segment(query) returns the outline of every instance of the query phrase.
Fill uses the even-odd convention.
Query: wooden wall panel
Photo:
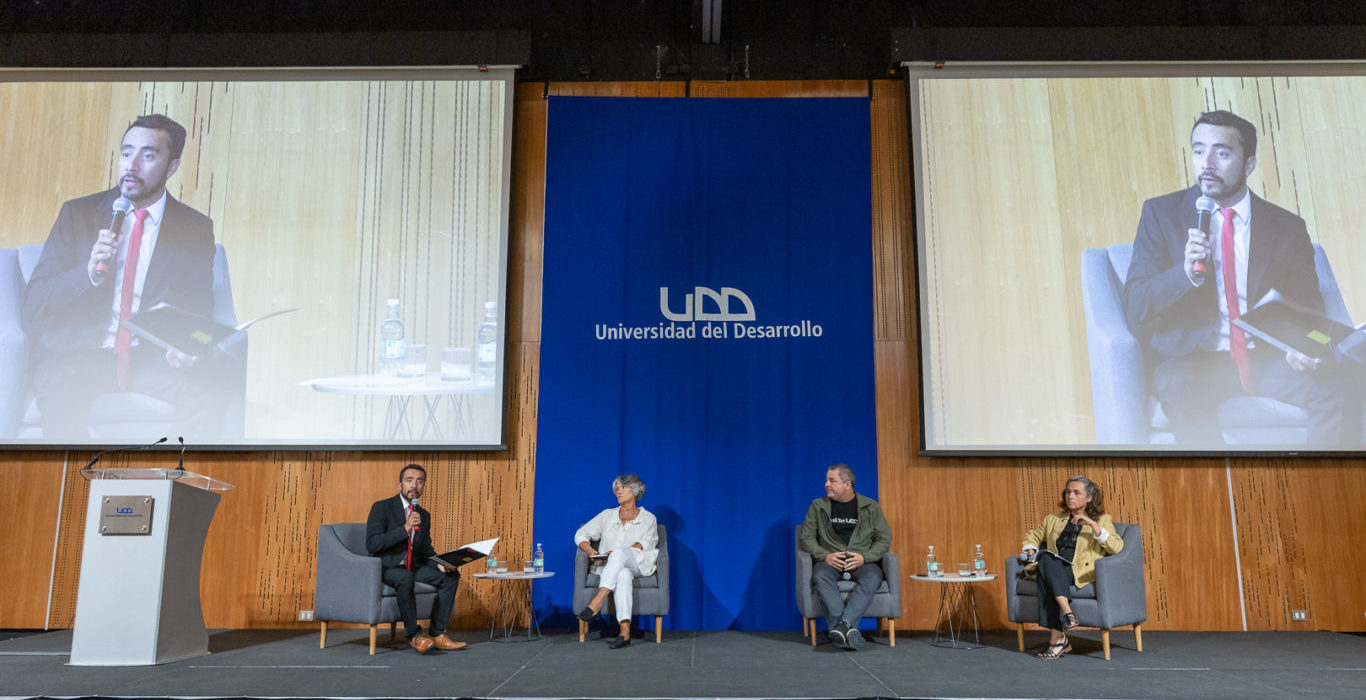
[[[16,534],[6,536],[7,554],[0,563],[0,582],[3,582],[5,619],[0,626],[15,628],[42,628],[46,625],[49,597],[49,587],[59,532],[61,501],[63,497],[63,471],[61,462],[54,462],[43,453],[13,453],[0,460],[0,526],[0,532]]]
[[[1361,460],[1066,458],[932,458],[919,455],[918,351],[911,239],[913,230],[903,82],[878,80],[872,84],[875,347],[879,491],[906,574],[922,569],[925,548],[934,543],[942,562],[952,567],[982,543],[992,570],[1018,550],[1023,532],[1051,510],[1066,477],[1085,473],[1106,488],[1109,511],[1118,520],[1138,523],[1144,528],[1150,629],[1242,629],[1236,554],[1241,560],[1249,629],[1364,629],[1366,554],[1351,545],[1350,534],[1366,528],[1366,470]],[[191,454],[188,466],[238,485],[224,496],[210,533],[203,578],[206,616],[210,626],[241,627],[291,626],[296,610],[312,608],[313,556],[318,524],[363,520],[371,502],[394,492],[398,467],[411,460],[426,464],[431,476],[427,501],[435,515],[438,542],[452,545],[487,536],[503,536],[499,553],[518,560],[530,551],[535,456],[546,103],[544,94],[684,95],[683,83],[519,85],[517,96],[509,306],[508,447],[506,452],[449,453],[263,452]],[[52,599],[53,627],[69,626],[73,615],[87,489],[77,471],[90,453],[71,452],[68,464]],[[64,453],[6,453],[0,473],[0,498],[50,485],[62,469]],[[0,628],[29,626],[48,582],[5,576],[5,590],[24,604],[0,608]],[[925,629],[935,620],[936,587],[905,581],[901,628]],[[740,85],[693,84],[691,94],[722,96],[801,96],[809,86],[796,83],[748,83]],[[466,579],[456,604],[457,625],[477,629],[488,624],[488,590]],[[1004,581],[978,586],[979,611],[986,627],[1005,626]],[[105,458],[111,466],[170,465],[172,453]],[[866,82],[816,85],[817,94],[867,95]],[[30,543],[52,538],[30,519],[23,519],[15,540]],[[1079,126],[1064,139],[1092,143],[1100,133]],[[1289,623],[1290,604],[1311,614],[1308,623]],[[1235,552],[1232,520],[1236,515],[1238,547]]]

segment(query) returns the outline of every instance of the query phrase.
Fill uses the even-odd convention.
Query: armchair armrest
[[[573,582],[572,611],[576,613],[586,606],[590,598],[587,592],[585,592],[586,579],[589,572],[589,564],[588,555],[576,545],[575,570]]]
[[[660,537],[656,567],[656,574],[661,601],[661,608],[657,615],[668,615],[670,606],[670,563],[666,535]]]
[[[881,561],[884,577],[888,584],[889,592],[895,605],[898,615],[901,608],[901,577],[898,557],[893,553],[889,551]]]
[[[322,620],[375,624],[379,623],[380,601],[382,590],[380,558],[355,554],[347,549],[328,526],[324,525],[320,530],[315,587],[315,618]]]
[[[813,603],[812,586],[812,580],[813,562],[810,554],[801,549],[799,542],[796,549],[796,556],[795,593],[797,606],[803,617],[815,617],[815,607]]]
[[[1143,368],[1142,348],[1129,328],[1122,307],[1122,281],[1116,278],[1106,248],[1084,250],[1081,269],[1093,402],[1093,411],[1097,442],[1103,444],[1146,444],[1148,440],[1148,422],[1146,416],[1147,386]]]
[[[1131,525],[1125,533],[1125,548],[1118,553],[1097,559],[1095,568],[1096,574],[1095,584],[1101,627],[1111,628],[1146,621],[1146,588],[1144,573],[1141,537],[1136,526]]]

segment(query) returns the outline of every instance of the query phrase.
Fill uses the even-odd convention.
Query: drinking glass
[[[451,381],[466,382],[471,380],[473,367],[473,349],[468,347],[446,347],[441,350],[441,381]]]
[[[425,375],[427,364],[427,344],[414,343],[406,345],[404,359],[398,375],[405,377],[420,377]]]
[[[971,571],[971,567],[970,563],[964,562],[958,562],[958,575],[961,577],[966,577],[970,575]]]

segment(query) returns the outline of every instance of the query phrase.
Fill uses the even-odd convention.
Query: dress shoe
[[[619,649],[630,645],[631,641],[629,637],[619,636],[608,643],[608,647],[612,649]]]
[[[425,634],[418,634],[409,640],[409,646],[422,655],[426,653],[435,645],[433,638]]]
[[[577,613],[577,617],[584,622],[593,622],[597,616],[590,607],[586,607]]]
[[[466,648],[467,642],[458,642],[451,640],[447,634],[444,633],[436,637],[433,641],[436,648],[444,650],[456,650]]]

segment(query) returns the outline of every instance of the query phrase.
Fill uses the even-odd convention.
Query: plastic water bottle
[[[941,576],[942,574],[939,568],[937,557],[934,552],[934,546],[930,544],[927,559],[927,576],[932,578]]]
[[[477,332],[476,361],[476,380],[481,383],[490,384],[494,383],[497,364],[497,317],[496,302],[485,302],[485,314]]]
[[[486,573],[491,574],[496,573],[498,564],[496,556],[491,551],[486,558]]]
[[[389,299],[387,303],[387,315],[380,328],[380,346],[379,350],[381,374],[387,376],[397,376],[400,365],[403,361],[405,353],[405,342],[404,327],[400,317],[399,299]]]
[[[974,575],[978,576],[982,576],[986,575],[986,564],[984,554],[982,550],[982,545],[977,544],[973,560]]]
[[[537,543],[533,555],[533,568],[534,572],[539,574],[544,572],[544,555],[541,543]]]

